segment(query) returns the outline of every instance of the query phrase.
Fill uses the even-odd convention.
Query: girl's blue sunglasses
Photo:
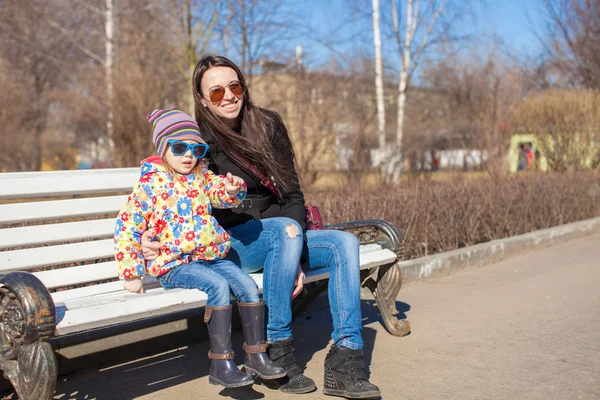
[[[177,140],[167,140],[170,147],[172,153],[177,156],[181,156],[187,153],[191,149],[193,156],[197,158],[203,158],[206,154],[209,148],[209,145],[200,143],[201,144],[193,144],[187,143],[183,141]]]

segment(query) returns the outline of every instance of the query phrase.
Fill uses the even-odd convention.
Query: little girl
[[[141,176],[117,218],[115,230],[114,246],[120,279],[125,279],[124,288],[130,292],[143,293],[142,276],[147,273],[155,277],[165,289],[178,288],[198,289],[208,294],[204,319],[208,326],[211,349],[209,356],[211,363],[209,382],[227,387],[245,386],[254,383],[251,374],[266,379],[280,378],[286,375],[285,369],[274,366],[265,352],[264,327],[264,303],[260,300],[257,286],[253,279],[225,257],[231,246],[229,235],[211,215],[211,208],[235,208],[246,196],[246,183],[240,178],[232,175],[216,176],[207,167],[208,163],[203,159],[209,147],[200,135],[198,125],[189,115],[173,107],[168,110],[156,110],[147,116],[153,127],[153,141],[159,154],[142,161]],[[234,355],[231,345],[231,316],[230,291],[237,299],[244,332],[245,368],[247,373],[240,372],[233,361]],[[163,244],[158,257],[146,265],[141,250],[141,235],[147,230],[153,230],[156,240]]]

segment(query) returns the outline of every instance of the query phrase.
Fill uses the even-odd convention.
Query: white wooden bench
[[[205,293],[194,290],[177,289],[165,290],[151,277],[144,278],[146,293],[141,295],[124,292],[113,259],[112,240],[116,216],[139,176],[139,168],[19,173],[0,173],[0,309],[2,316],[0,323],[0,366],[13,385],[21,399],[51,399],[57,376],[56,357],[47,339],[118,325],[125,327],[131,322],[203,307],[206,301]],[[404,336],[410,332],[410,324],[404,320],[398,320],[395,301],[402,283],[401,271],[394,266],[401,255],[403,236],[398,229],[384,221],[373,220],[326,226],[330,229],[341,229],[353,232],[361,241],[360,261],[363,284],[373,292],[386,327],[393,335]],[[307,275],[308,291],[294,303],[294,311],[302,309],[327,287],[328,273]],[[262,274],[254,274],[253,277],[262,289]]]

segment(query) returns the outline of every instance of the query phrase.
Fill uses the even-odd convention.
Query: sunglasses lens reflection
[[[201,158],[205,155],[207,148],[203,146],[199,145],[196,145],[193,149],[193,153],[195,157],[200,158]]]
[[[185,143],[173,143],[171,147],[173,154],[177,155],[181,155],[185,153],[187,151],[188,147],[189,146]]]
[[[231,83],[229,87],[232,93],[237,96],[241,96],[244,94],[245,90],[244,86],[240,83]]]
[[[225,95],[225,88],[221,87],[219,87],[211,90],[209,96],[211,102],[216,103],[220,102],[224,97]]]

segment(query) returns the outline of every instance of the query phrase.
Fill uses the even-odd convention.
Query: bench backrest
[[[51,290],[93,283],[105,282],[117,279],[117,269],[113,259],[112,241],[116,216],[139,177],[139,168],[66,171],[11,173],[0,173],[0,273],[16,270],[30,270]]]

